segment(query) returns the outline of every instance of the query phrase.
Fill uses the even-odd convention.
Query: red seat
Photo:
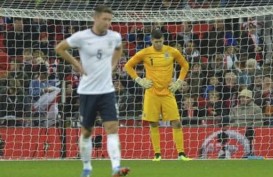
[[[140,22],[136,22],[134,23],[128,23],[129,28],[130,30],[132,26],[136,26],[137,29],[143,29],[144,25],[144,24]]]
[[[7,72],[9,68],[9,58],[7,54],[7,53],[4,52],[0,50],[0,78],[5,78],[7,76]]]
[[[193,26],[193,32],[196,33],[202,33],[210,31],[211,27],[211,25],[207,24],[196,24],[194,25]]]
[[[197,104],[198,108],[202,108],[206,107],[207,103],[207,101],[203,96],[199,96],[197,99]]]
[[[129,56],[133,56],[136,52],[136,47],[135,43],[131,42],[128,44],[128,52]]]
[[[201,62],[204,63],[208,63],[208,58],[203,56],[201,58]]]
[[[136,52],[136,46],[134,42],[126,42],[125,46],[124,47],[125,52],[127,50],[128,51],[128,55],[131,56],[133,56]]]
[[[61,25],[56,25],[55,28],[55,32],[58,33],[62,33],[63,29],[63,26]]]
[[[1,51],[6,52],[6,45],[5,47],[4,42],[5,40],[4,35],[0,34],[0,50],[3,50]]]
[[[6,26],[6,30],[9,31],[13,30],[13,24],[7,24]]]
[[[168,24],[170,25],[166,25],[166,28],[169,33],[174,34],[179,33],[177,32],[182,32],[182,25],[172,24]]]
[[[60,41],[64,39],[64,35],[62,34],[56,34],[55,36],[55,40],[58,41]]]
[[[111,27],[112,30],[115,31],[119,32],[123,37],[125,35],[128,34],[128,26],[124,24],[113,24]]]

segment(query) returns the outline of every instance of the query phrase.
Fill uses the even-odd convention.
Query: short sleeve
[[[70,47],[75,48],[80,48],[80,44],[81,38],[80,39],[81,33],[79,32],[77,32],[71,35],[71,36],[66,39],[66,40]]]
[[[119,48],[121,46],[122,42],[121,34],[120,33],[116,33],[116,46],[114,47]]]

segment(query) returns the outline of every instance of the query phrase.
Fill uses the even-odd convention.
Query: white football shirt
[[[83,68],[87,75],[83,75],[80,81],[77,91],[80,94],[100,94],[113,92],[115,90],[113,85],[112,78],[112,57],[114,52],[116,48],[120,46],[122,42],[120,34],[109,29],[106,34],[102,36],[97,35],[93,33],[91,29],[85,29],[87,30],[80,31],[73,34],[73,35],[66,39],[70,47],[76,48],[80,49],[79,50],[80,57]]]

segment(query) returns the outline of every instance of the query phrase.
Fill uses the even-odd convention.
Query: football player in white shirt
[[[118,133],[118,123],[114,87],[112,81],[112,69],[115,68],[122,54],[121,35],[118,33],[107,29],[110,27],[112,19],[112,10],[105,6],[99,6],[94,9],[94,24],[92,28],[74,33],[72,36],[61,42],[56,46],[56,52],[65,60],[74,66],[75,69],[82,74],[82,77],[77,91],[80,96],[80,109],[81,123],[82,125],[79,146],[81,158],[83,162],[83,168],[82,177],[89,177],[92,171],[91,160],[92,143],[91,136],[91,131],[95,121],[98,112],[100,113],[107,136],[107,148],[112,164],[112,177],[126,176],[130,170],[125,167],[120,167],[121,156],[120,147],[120,143]],[[81,60],[81,64],[66,51],[70,48],[78,48]]]

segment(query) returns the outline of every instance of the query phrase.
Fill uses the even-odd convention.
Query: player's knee
[[[152,126],[154,128],[159,126],[158,122],[151,122],[149,123],[151,128]]]
[[[90,128],[82,127],[81,130],[81,134],[86,138],[90,137],[91,136],[92,128]]]
[[[108,121],[103,123],[105,130],[106,134],[114,134],[118,133],[118,121]]]
[[[173,120],[175,121],[171,121],[171,124],[173,128],[177,129],[182,127],[181,124],[182,123],[178,120]]]

